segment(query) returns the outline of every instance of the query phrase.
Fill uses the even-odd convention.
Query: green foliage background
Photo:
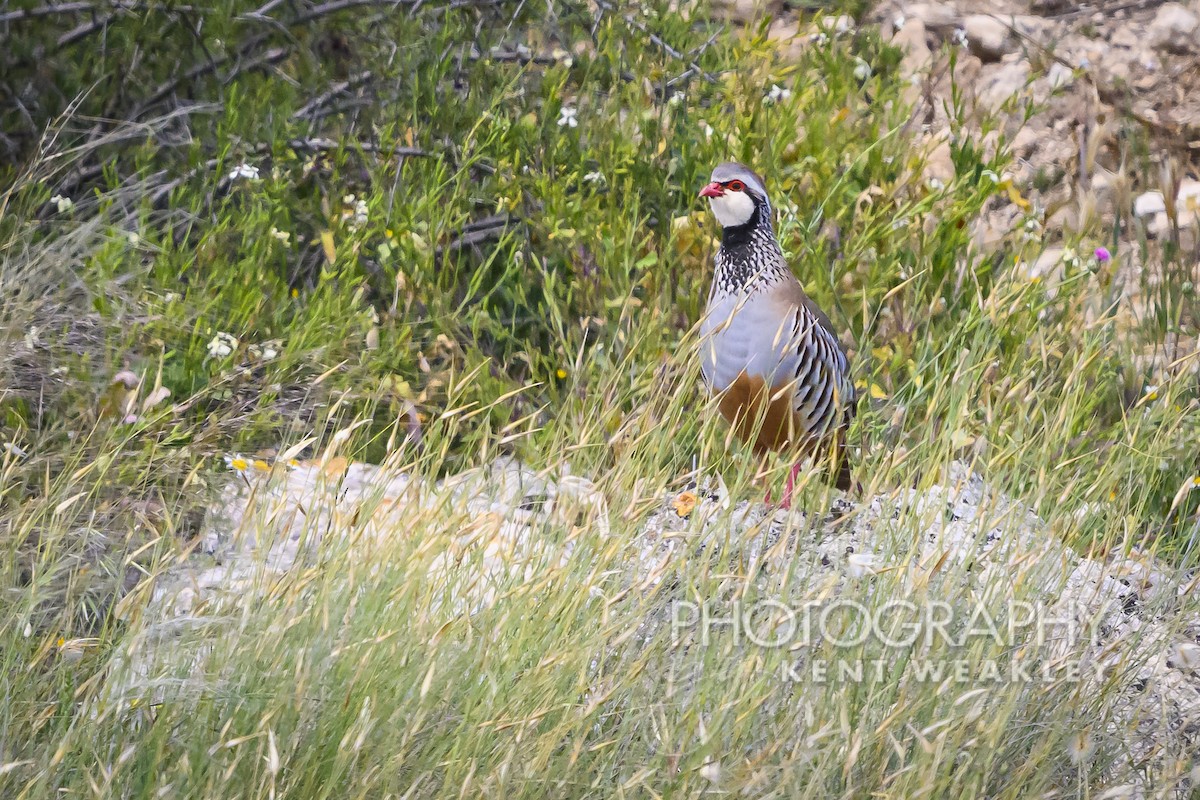
[[[5,624],[6,722],[38,761],[56,752],[77,721],[70,699],[100,661],[47,664],[23,675],[41,642],[86,635],[117,649],[123,627],[112,604],[198,530],[200,511],[233,453],[275,454],[289,444],[363,420],[349,447],[362,460],[393,459],[437,476],[512,454],[533,465],[591,476],[637,509],[701,471],[718,472],[743,496],[756,466],[725,439],[696,384],[692,331],[708,290],[715,228],[695,195],[717,161],[738,158],[765,174],[781,214],[778,229],[799,278],[844,334],[864,400],[851,440],[867,495],[932,482],[957,457],[1039,509],[1056,535],[1095,552],[1143,547],[1185,560],[1196,532],[1197,386],[1186,374],[1146,393],[1165,336],[1195,323],[1194,293],[1179,270],[1154,283],[1155,313],[1129,322],[1112,287],[1115,266],[1087,257],[1111,232],[1069,243],[1081,254],[1055,286],[1023,279],[1013,265],[1037,258],[1045,238],[1033,209],[1023,238],[984,258],[970,247],[971,222],[1004,192],[1005,143],[989,151],[961,108],[951,108],[955,179],[943,187],[924,178],[919,126],[902,103],[897,52],[869,31],[815,36],[792,62],[758,28],[735,30],[695,7],[529,2],[214,3],[99,3],[85,15],[0,6],[0,145],[8,156],[0,170],[0,419],[3,425],[3,581],[19,598]],[[533,653],[596,635],[582,609],[562,598],[564,627],[517,629],[494,674],[517,675]],[[993,763],[965,776],[946,766],[931,786],[994,797],[1049,785],[1060,766],[1048,756],[1017,781]],[[424,765],[444,763],[460,746],[484,763],[503,742],[492,733],[472,740],[444,716],[427,731]],[[75,760],[27,785],[82,784],[91,744],[71,739]],[[160,726],[137,757],[146,792],[172,737]],[[512,701],[531,715],[560,686],[558,674]],[[336,759],[296,780],[295,797],[349,768]],[[837,767],[813,782],[834,794],[868,785]],[[317,750],[335,753],[345,727],[304,729]],[[295,666],[247,655],[246,680]],[[996,745],[1017,760],[1041,747],[1018,735]],[[607,751],[583,761],[622,780]],[[217,704],[199,726],[218,727],[229,709]],[[415,658],[401,673],[418,684],[427,666]],[[227,355],[211,346],[222,332],[238,340]],[[580,762],[539,749],[542,765]],[[19,713],[18,702],[49,710],[36,720]],[[183,749],[200,762],[199,738]],[[352,717],[361,697],[345,695]]]

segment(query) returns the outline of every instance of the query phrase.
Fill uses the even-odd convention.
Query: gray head
[[[764,183],[754,171],[743,165],[735,162],[725,162],[718,165],[713,171],[710,183],[701,190],[700,196],[708,198],[715,217],[722,227],[737,227],[750,221],[756,209],[760,210],[760,218],[769,222],[771,210]]]

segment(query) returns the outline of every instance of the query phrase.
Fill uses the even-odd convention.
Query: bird
[[[845,433],[855,414],[857,398],[848,358],[828,316],[810,299],[789,265],[774,231],[772,209],[763,179],[749,167],[735,162],[719,163],[698,195],[708,200],[712,213],[722,230],[711,288],[700,326],[701,370],[708,391],[717,398],[718,409],[737,435],[759,456],[774,451],[796,456],[780,505],[789,509],[795,480],[805,457],[831,457],[837,470],[835,486],[843,491],[851,488],[849,463],[845,455]]]

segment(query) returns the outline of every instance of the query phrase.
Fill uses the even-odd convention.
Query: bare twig
[[[487,241],[499,239],[518,220],[507,214],[499,214],[486,217],[466,224],[458,235],[444,246],[437,248],[437,255],[442,256],[449,252],[455,252]]]
[[[274,20],[267,16],[273,9],[282,4],[283,0],[270,0],[268,2],[256,10],[240,16],[241,19],[252,20]]]
[[[652,31],[643,23],[631,14],[626,14],[621,16],[628,25],[640,31],[663,52],[670,57],[683,62],[692,70],[710,83],[716,83],[716,77],[702,69],[694,59],[690,58],[674,48]],[[613,5],[605,0],[596,0],[597,7],[611,13],[618,13]]]
[[[138,2],[108,2],[100,3],[89,0],[85,2],[73,2],[42,6],[0,13],[0,24],[59,15],[63,16],[90,12],[94,13],[104,9],[131,11],[136,10],[148,10],[168,12],[197,10],[191,5],[159,6]]]
[[[350,143],[340,142],[327,138],[311,138],[309,139],[293,139],[288,142],[288,146],[293,149],[301,151],[324,152],[337,149],[343,146],[369,153],[399,157],[433,157],[432,153],[416,147],[385,147],[362,141]],[[267,149],[270,145],[259,145],[259,149]]]
[[[211,171],[220,163],[219,159],[210,159],[199,166],[188,171],[179,177],[157,187],[151,195],[151,206],[156,209],[162,208],[171,191],[203,171]]]
[[[280,20],[280,25],[287,27],[307,24],[325,16],[356,7],[373,6],[394,8],[411,4],[414,0],[334,0],[309,9],[290,20]],[[139,107],[134,117],[168,97],[184,84],[212,73],[231,60],[226,56],[193,68],[161,85]],[[291,51],[291,47],[278,47],[234,68],[221,82],[227,83],[239,75],[276,63],[286,57]],[[233,58],[239,60],[247,57],[266,42],[268,38],[265,33],[251,38],[239,47]],[[267,20],[266,12],[275,7],[274,2],[269,2],[247,16],[253,19]],[[452,0],[449,7],[484,4],[473,0]]]
[[[229,60],[229,56],[223,56],[214,60],[192,68],[181,75],[177,76],[162,84],[146,99],[137,107],[132,115],[134,119],[138,118],[145,110],[161,101],[170,95],[186,82],[190,82],[213,72]],[[263,34],[252,38],[240,47],[237,53],[237,58],[241,58],[251,52],[266,41],[267,37]]]
[[[94,33],[107,27],[119,12],[115,12],[101,17],[97,16],[88,22],[82,23],[59,37],[56,43],[56,49],[61,49]]]
[[[532,64],[540,66],[551,66],[556,64],[560,61],[552,56],[535,54],[530,52],[522,52],[518,50],[502,50],[494,49],[485,55],[472,54],[471,60],[484,59],[504,63],[518,63],[524,65]]]
[[[305,24],[321,17],[351,8],[367,6],[389,7],[394,8],[411,4],[414,0],[333,0],[315,7],[297,16],[290,24],[296,25]]]
[[[329,89],[307,103],[291,115],[295,121],[312,115],[315,110],[322,108],[334,98],[339,95],[363,84],[372,79],[373,73],[368,70],[359,73],[344,81],[336,83]]]

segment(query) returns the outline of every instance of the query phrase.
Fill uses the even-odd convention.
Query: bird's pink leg
[[[780,503],[780,508],[786,510],[790,509],[795,482],[796,477],[802,466],[801,462],[797,462],[793,466],[790,471],[786,482],[783,496]],[[768,490],[765,500],[766,505],[771,505],[771,492]]]

